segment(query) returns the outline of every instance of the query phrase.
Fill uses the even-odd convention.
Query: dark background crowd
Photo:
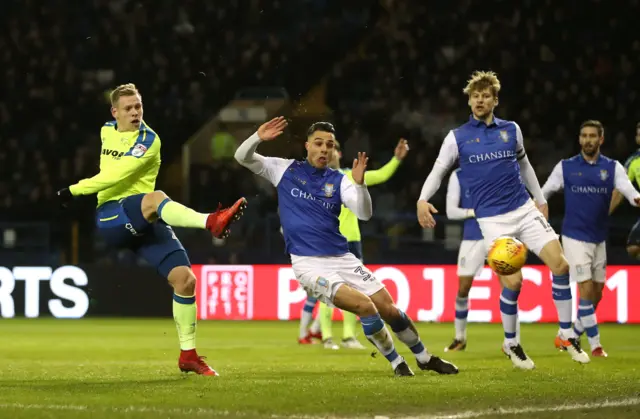
[[[604,154],[623,162],[635,149],[636,124],[640,119],[639,37],[632,32],[640,11],[639,0],[626,0],[624,12],[604,1],[563,2],[540,0],[477,2],[469,0],[433,1],[409,0],[298,0],[156,1],[90,0],[68,7],[67,1],[4,0],[0,36],[0,197],[2,258],[12,258],[29,251],[54,263],[79,257],[80,262],[133,263],[132,255],[109,253],[93,234],[94,197],[81,199],[71,211],[60,211],[53,198],[56,190],[97,172],[100,145],[97,132],[109,116],[108,92],[116,85],[132,81],[142,90],[146,120],[162,137],[164,165],[180,157],[181,146],[244,87],[282,88],[294,103],[321,82],[330,113],[322,116],[335,123],[347,162],[358,150],[370,153],[374,169],[390,159],[398,138],[408,138],[412,150],[393,179],[370,190],[374,199],[374,219],[362,225],[367,259],[383,262],[441,262],[455,259],[456,248],[448,244],[444,219],[432,237],[418,227],[415,217],[415,201],[447,131],[465,122],[470,115],[462,89],[470,73],[478,68],[497,71],[503,86],[496,115],[519,122],[524,135],[526,149],[542,185],[558,160],[578,153],[578,127],[584,119],[599,119],[605,126]],[[220,242],[199,231],[179,231],[194,262],[229,263],[259,263],[286,262],[276,212],[275,192],[227,156],[195,170],[189,182],[189,204],[201,211],[215,210],[219,201],[227,205],[241,195],[248,197],[250,207],[230,239]],[[614,217],[610,247],[620,247],[638,213],[625,204]],[[563,209],[561,195],[549,202],[553,225],[559,230]],[[445,182],[433,202],[444,213]],[[163,170],[156,186],[161,190],[168,176]],[[288,157],[303,158],[300,146]],[[235,146],[245,138],[231,138]],[[79,241],[75,251],[69,243]]]

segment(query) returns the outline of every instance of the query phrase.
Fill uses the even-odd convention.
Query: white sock
[[[454,324],[456,333],[455,338],[460,341],[466,341],[467,337],[467,322],[469,305],[468,302],[468,297],[457,297],[455,305],[455,317]]]
[[[572,326],[572,297],[568,274],[563,275],[553,275],[552,290],[553,299],[557,310],[559,325],[561,330],[560,334],[562,339],[574,338],[575,336]]]

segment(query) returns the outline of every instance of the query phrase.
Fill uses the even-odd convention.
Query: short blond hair
[[[463,90],[464,94],[470,95],[474,92],[478,91],[482,91],[489,88],[495,97],[498,97],[499,92],[501,88],[500,82],[496,73],[492,71],[475,71],[471,76],[471,77],[468,81],[466,86]]]
[[[115,107],[119,101],[120,97],[127,96],[132,96],[140,94],[136,87],[134,83],[128,83],[121,85],[117,86],[110,94],[111,105]]]

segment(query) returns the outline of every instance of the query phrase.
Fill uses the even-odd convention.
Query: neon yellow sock
[[[186,350],[195,349],[197,314],[197,308],[195,300],[195,296],[182,296],[174,293],[173,298],[173,316],[176,324],[181,350]]]
[[[320,301],[320,305],[318,315],[320,318],[321,331],[323,340],[327,339],[332,338],[332,319],[334,308],[330,307],[326,304]]]
[[[205,214],[197,212],[179,203],[167,199],[158,207],[158,216],[170,226],[181,227],[206,229],[206,221],[209,214]]]
[[[343,310],[342,312],[344,317],[343,324],[343,339],[356,338],[356,333],[358,320],[357,315],[347,311]]]

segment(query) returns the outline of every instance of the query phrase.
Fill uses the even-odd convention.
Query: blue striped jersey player
[[[239,216],[245,204],[244,198],[239,199],[231,208],[219,210],[210,214],[199,213],[171,200],[161,191],[155,191],[155,185],[161,162],[160,154],[161,144],[159,136],[143,119],[143,107],[141,95],[134,84],[124,84],[116,88],[111,94],[111,113],[115,120],[105,123],[101,130],[101,143],[100,170],[97,174],[57,192],[65,207],[74,196],[97,194],[96,226],[98,235],[112,248],[131,250],[143,258],[158,271],[173,287],[173,316],[177,327],[181,351],[178,363],[180,370],[208,376],[217,376],[216,372],[196,352],[195,345],[197,310],[195,300],[195,277],[185,250],[170,226],[178,227],[208,229],[216,238],[228,235],[228,225]]]
[[[424,184],[417,205],[418,220],[424,228],[432,228],[436,225],[432,213],[437,211],[428,201],[437,191],[446,173],[458,162],[461,169],[457,176],[469,187],[474,212],[487,248],[500,236],[510,236],[518,238],[548,266],[553,274],[553,297],[558,312],[562,341],[574,360],[581,363],[589,362],[589,356],[582,350],[571,326],[571,293],[569,281],[569,267],[557,235],[546,220],[548,209],[535,173],[526,155],[521,130],[515,122],[494,117],[494,109],[498,104],[498,95],[501,87],[497,75],[492,72],[475,72],[464,89],[472,114],[468,122],[449,132],[442,145],[436,161]],[[501,293],[500,304],[504,332],[503,351],[517,368],[534,369],[534,363],[526,354],[516,337],[518,302],[522,281],[522,272],[500,278],[504,286]],[[537,203],[530,198],[527,187]]]
[[[454,325],[455,329],[455,336],[451,344],[445,348],[445,352],[465,350],[467,345],[467,323],[469,311],[469,295],[475,276],[481,273],[485,263],[487,252],[480,227],[475,217],[470,190],[458,175],[460,168],[452,172],[448,183],[446,199],[446,215],[449,220],[463,220],[463,235],[457,258],[458,291],[456,296]],[[520,322],[516,322],[516,339],[519,343]]]
[[[336,144],[334,126],[326,122],[317,122],[308,129],[306,142],[307,158],[301,161],[263,156],[255,152],[260,143],[273,140],[282,134],[287,125],[285,118],[278,117],[264,124],[236,150],[235,158],[242,165],[271,182],[277,188],[279,212],[286,250],[290,257],[296,279],[309,295],[327,303],[360,316],[365,335],[389,361],[397,376],[414,376],[407,363],[397,352],[385,322],[389,325],[399,339],[409,347],[415,356],[419,368],[445,374],[454,374],[459,371],[455,366],[429,353],[423,344],[411,319],[397,307],[382,282],[349,251],[347,240],[339,231],[339,216],[343,204],[360,219],[367,220],[372,216],[372,202],[364,180],[367,158],[363,152],[353,162],[352,181],[340,171],[327,167]]]
[[[594,120],[584,121],[580,128],[579,139],[581,150],[580,154],[561,161],[557,164],[542,189],[546,199],[560,189],[564,189],[565,211],[562,229],[562,242],[566,257],[569,263],[571,280],[577,282],[580,295],[578,310],[578,317],[574,324],[574,329],[578,337],[586,331],[593,356],[606,358],[607,354],[602,348],[595,311],[601,299],[606,277],[606,241],[609,229],[609,214],[613,191],[618,190],[632,205],[637,206],[640,201],[640,195],[627,177],[626,171],[620,163],[601,154],[599,149],[604,141],[604,128],[601,122]],[[555,343],[559,349],[564,349],[559,335]]]

